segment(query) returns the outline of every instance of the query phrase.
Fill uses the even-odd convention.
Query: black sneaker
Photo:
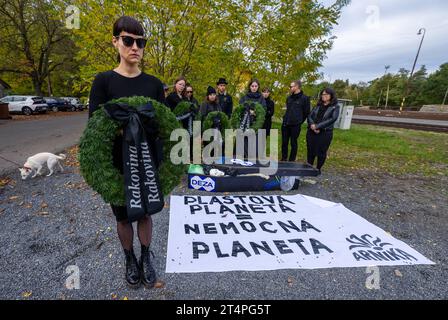
[[[137,259],[133,251],[134,250],[128,250],[124,249],[125,255],[125,264],[126,268],[125,275],[125,279],[128,285],[132,288],[138,288],[140,285],[141,277]]]
[[[141,278],[142,282],[145,287],[150,288],[154,287],[156,280],[156,274],[151,262],[150,254],[154,257],[154,253],[148,249],[150,248],[146,246],[141,245],[141,256],[139,265],[141,270]]]

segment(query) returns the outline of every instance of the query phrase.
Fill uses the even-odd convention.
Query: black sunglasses
[[[115,38],[122,38],[123,44],[127,47],[131,47],[135,44],[133,43],[136,42],[138,48],[142,49],[145,48],[145,47],[147,43],[147,39],[141,38],[134,38],[130,36],[118,36]]]

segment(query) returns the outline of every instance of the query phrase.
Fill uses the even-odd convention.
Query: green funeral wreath
[[[178,103],[176,107],[174,108],[173,112],[177,118],[184,115],[194,110],[195,114],[193,121],[200,121],[201,117],[199,111],[199,107],[195,104],[191,102],[187,101],[183,101],[179,103]],[[182,127],[182,120],[178,120],[181,125]]]
[[[80,140],[78,159],[80,163],[80,171],[85,180],[92,188],[96,192],[101,195],[105,202],[115,205],[125,206],[124,177],[120,172],[113,164],[113,146],[115,138],[119,133],[121,126],[118,122],[110,118],[102,106],[95,112],[89,120]],[[175,142],[170,141],[171,131],[181,127],[174,114],[164,105],[147,97],[135,96],[116,99],[109,102],[121,103],[125,103],[133,107],[144,105],[151,101],[155,109],[155,118],[159,125],[159,138],[163,140],[163,160],[158,169],[159,177],[163,194],[166,195],[170,193],[175,186],[179,184],[181,177],[186,169],[184,165],[174,165],[170,160],[170,151]]]
[[[250,101],[246,102],[242,105],[238,105],[231,115],[231,124],[234,129],[240,129],[241,121],[243,120],[245,109],[245,104],[253,104],[255,109],[256,118],[255,120],[250,127],[250,129],[252,129],[256,131],[262,128],[264,124],[266,112],[263,106],[260,104],[256,102],[248,102]]]
[[[204,120],[202,128],[203,132],[213,127],[213,121],[216,116],[218,116],[221,122],[221,131],[220,131],[223,138],[225,137],[225,129],[230,129],[230,122],[226,114],[222,112],[218,111],[213,111],[208,114]]]
[[[191,111],[191,110],[193,107],[196,112],[194,119],[195,120],[200,120],[199,107],[195,104],[191,102],[187,101],[183,101],[179,103],[178,103],[176,107],[174,108],[173,113],[174,113],[176,117],[181,116]]]

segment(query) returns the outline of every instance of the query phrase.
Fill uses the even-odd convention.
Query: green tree
[[[448,63],[446,63],[441,65],[439,69],[435,72],[429,75],[426,82],[423,84],[421,93],[416,100],[419,105],[428,104],[442,104],[443,100],[448,89]]]
[[[111,31],[113,21],[123,14],[133,16],[143,22],[149,41],[142,64],[142,68],[170,83],[179,75],[183,75],[201,92],[205,93],[207,85],[213,85],[219,77],[225,76],[230,84],[228,89],[231,94],[242,93],[250,77],[258,77],[263,85],[274,88],[274,99],[283,100],[290,81],[299,78],[312,81],[318,78],[317,70],[333,42],[331,35],[332,28],[337,22],[341,10],[349,1],[336,0],[333,5],[326,7],[316,0],[260,0],[256,1],[244,0],[229,1],[225,0],[189,0],[185,1],[169,0],[163,2],[151,0],[115,0],[105,3],[89,0],[75,0],[73,4],[81,9],[81,28],[74,31],[78,51],[76,59],[82,63],[80,70],[80,80],[76,89],[81,92],[87,92],[95,74],[113,68],[116,64],[116,52],[111,43],[112,36]]]
[[[49,75],[58,71],[61,66],[70,64],[73,59],[73,52],[66,49],[73,47],[59,13],[64,12],[60,1],[28,0],[0,0],[0,44],[0,54],[2,58],[0,62],[0,72],[14,88],[19,88],[18,91],[31,91],[38,95],[43,95],[44,85],[48,83]]]
[[[332,86],[336,93],[337,97],[342,98],[346,98],[346,92],[349,86],[349,80],[341,80],[337,79],[339,80],[335,80]]]

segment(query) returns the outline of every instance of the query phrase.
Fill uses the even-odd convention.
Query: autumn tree
[[[63,65],[67,66],[72,61],[74,52],[69,50],[73,46],[64,26],[60,13],[63,9],[58,1],[30,0],[0,0],[0,48],[1,57],[0,64],[0,72],[13,86],[22,86],[21,82],[30,81],[32,91],[37,95],[43,95],[43,86],[48,80],[50,73],[56,71]]]

